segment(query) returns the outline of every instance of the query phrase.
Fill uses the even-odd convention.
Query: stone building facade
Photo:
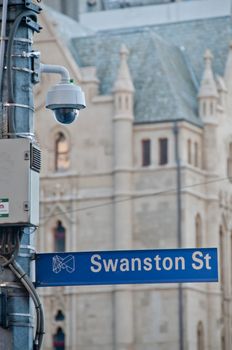
[[[44,107],[47,87],[57,81],[54,77],[44,75],[36,90],[36,134],[42,150],[41,199],[41,220],[37,241],[37,248],[40,252],[63,251],[89,251],[94,250],[176,248],[178,244],[178,203],[181,204],[181,235],[183,247],[218,247],[220,254],[220,283],[184,284],[182,288],[183,345],[185,350],[230,350],[232,346],[232,223],[231,219],[232,203],[232,48],[230,44],[232,29],[230,16],[197,19],[193,21],[115,30],[95,33],[64,42],[59,33],[59,25],[45,12],[40,19],[45,30],[37,37],[36,46],[41,52],[43,63],[62,64],[69,69],[72,77],[82,86],[86,95],[87,109],[81,112],[77,122],[68,126],[56,124],[51,115]],[[180,349],[178,285],[174,284],[151,285],[45,288],[40,291],[46,315],[46,330],[44,350],[58,349],[75,350],[175,350]],[[178,166],[180,171],[180,197],[178,202],[177,184]],[[179,154],[175,153],[176,140],[179,147]]]
[[[142,0],[144,1],[136,0],[70,0],[66,1],[62,0],[44,0],[45,4],[50,6],[54,9],[77,20],[78,20],[82,13],[91,12],[105,11],[118,9],[123,8],[129,8],[133,7],[154,5],[171,3],[177,1],[190,1],[188,0]],[[196,0],[191,0],[194,1]]]

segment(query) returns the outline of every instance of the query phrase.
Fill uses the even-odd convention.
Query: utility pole
[[[56,121],[62,124],[70,124],[76,120],[80,110],[86,107],[84,94],[80,87],[74,84],[66,68],[61,66],[40,64],[38,52],[32,50],[33,36],[34,31],[39,32],[41,28],[37,22],[37,15],[41,10],[38,4],[30,0],[0,0],[1,23],[0,54],[0,192],[0,349],[9,350],[41,350],[44,331],[44,321],[43,312],[39,297],[32,281],[33,276],[32,259],[36,257],[33,241],[34,232],[39,225],[39,191],[40,151],[34,137],[34,118],[33,85],[39,82],[40,74],[45,73],[57,74],[61,75],[61,81],[48,91],[46,102],[46,107],[52,111]],[[35,314],[32,309],[32,300],[35,307]]]
[[[24,185],[25,181],[29,183],[33,182],[34,192],[38,190],[37,174],[39,170],[39,150],[34,145],[34,131],[33,122],[34,114],[33,93],[32,86],[39,81],[38,54],[32,50],[33,35],[34,31],[39,32],[40,27],[37,21],[37,15],[41,9],[38,4],[30,0],[0,0],[1,23],[0,70],[0,164],[0,292],[0,349],[9,350],[33,350],[40,349],[43,330],[43,315],[38,296],[31,281],[32,277],[33,235],[38,225],[38,219],[33,217],[33,205],[38,206],[39,202],[30,189],[27,196],[30,200],[20,202],[18,196]],[[34,313],[36,317],[36,325],[35,338],[33,341],[34,333]],[[36,313],[32,309],[32,299],[35,305]],[[8,190],[7,186],[12,186],[12,191]]]

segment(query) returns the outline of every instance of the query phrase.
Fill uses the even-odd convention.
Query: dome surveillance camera
[[[57,106],[57,107],[53,109],[53,113],[56,120],[58,122],[62,124],[70,124],[75,121],[79,114],[79,112],[77,109],[73,108],[69,108],[61,106]]]
[[[80,87],[72,83],[66,82],[65,83],[61,82],[61,83],[54,86],[48,91],[46,99],[46,108],[50,109],[53,111],[56,121],[62,124],[70,124],[75,121],[79,114],[79,110],[86,107],[84,94]]]

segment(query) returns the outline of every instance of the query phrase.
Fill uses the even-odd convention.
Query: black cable
[[[34,286],[32,282],[26,273],[15,260],[15,256],[16,257],[20,248],[20,243],[24,229],[18,228],[16,233],[15,228],[11,228],[2,233],[2,238],[1,243],[2,245],[0,255],[0,267],[9,267],[28,292],[32,299],[34,303],[36,311],[36,329],[34,343],[34,350],[38,350],[41,348],[44,331],[44,319],[42,306],[38,295]]]
[[[32,282],[28,276],[18,263],[14,260],[8,265],[11,270],[21,282],[24,286],[25,288],[28,292],[34,303],[36,312],[36,329],[34,341],[34,350],[38,350],[41,349],[43,338],[44,333],[45,335],[44,321],[44,317],[42,305],[39,298],[38,294]]]
[[[5,267],[7,266],[17,257],[20,246],[20,244],[22,236],[22,229],[20,228],[11,227],[9,228],[5,228],[6,231],[1,233],[2,239],[1,238],[0,255],[0,265],[1,267]]]
[[[0,255],[0,261],[4,260],[3,263],[0,263],[1,267],[9,267],[23,285],[28,292],[32,299],[35,305],[37,319],[36,326],[36,330],[34,342],[34,350],[38,350],[41,348],[44,331],[44,319],[42,306],[38,295],[33,284],[30,279],[27,275],[25,271],[20,267],[15,260],[15,258],[17,255],[20,247],[20,243],[22,235],[22,231],[23,230],[19,229],[16,234],[12,229],[10,232],[5,232],[4,242],[1,244],[6,244],[10,246],[9,249],[14,250],[12,254],[12,251],[7,252],[11,255],[9,259],[6,255]]]

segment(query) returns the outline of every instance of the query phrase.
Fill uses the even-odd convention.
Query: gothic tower
[[[114,196],[115,200],[114,205],[114,249],[132,249],[132,218],[131,185],[133,153],[132,148],[133,122],[133,99],[134,89],[127,63],[128,50],[123,44],[120,51],[120,66],[113,90],[115,111],[113,119],[114,160],[113,168],[114,176]],[[124,288],[115,287],[115,296],[114,300],[115,312],[115,346],[116,350],[131,350],[133,341],[133,308],[131,287],[127,286]]]

